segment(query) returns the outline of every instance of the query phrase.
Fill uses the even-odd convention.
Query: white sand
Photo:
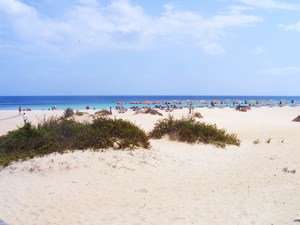
[[[103,152],[79,151],[62,155],[55,154],[45,157],[11,165],[0,172],[0,217],[9,224],[119,224],[177,224],[181,225],[190,224],[261,224],[272,225],[297,224],[300,217],[300,124],[290,121],[300,114],[300,108],[282,107],[284,108],[257,108],[244,113],[228,109],[197,109],[204,117],[203,121],[215,124],[219,127],[238,134],[242,141],[241,147],[231,146],[221,149],[208,145],[198,144],[192,145],[164,140],[151,140],[152,150],[121,151],[107,150]],[[126,118],[149,131],[160,116],[138,115],[129,112],[124,114],[116,114],[116,118]],[[0,134],[22,125],[22,117],[1,120],[18,114],[12,111],[0,111]],[[36,123],[46,115],[54,114],[61,115],[63,112],[49,112],[36,111],[28,113],[29,120]],[[175,116],[180,117],[187,114],[188,109],[174,111]],[[296,170],[295,174],[282,171],[286,167],[290,170]],[[255,139],[261,139],[261,144],[252,144]],[[271,143],[265,143],[270,137]],[[87,115],[81,120],[89,119]]]

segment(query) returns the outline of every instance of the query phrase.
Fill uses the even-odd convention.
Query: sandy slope
[[[225,149],[219,149],[209,145],[190,145],[166,140],[151,140],[152,150],[119,151],[107,150],[103,152],[80,151],[61,155],[55,154],[42,158],[14,164],[0,172],[0,217],[10,224],[155,224],[297,224],[300,217],[300,141],[299,137],[300,123],[292,123],[291,120],[300,114],[300,108],[259,108],[243,113],[228,109],[199,109],[204,117],[203,121],[215,124],[237,134],[243,141],[241,147],[231,146]],[[117,114],[113,116],[129,119],[147,131],[151,129],[159,116],[137,115],[130,112],[123,114]],[[4,133],[22,124],[22,119],[18,117],[6,120],[0,120],[0,133]],[[59,114],[63,112],[30,112],[29,119],[35,123],[47,114]],[[0,111],[0,119],[12,116],[17,113],[10,111]],[[187,114],[187,110],[174,111],[176,118]],[[286,166],[288,170],[296,170],[296,174],[282,171]],[[261,139],[261,144],[253,144],[254,139]],[[89,119],[87,114],[82,120]],[[265,143],[270,137],[272,142]]]

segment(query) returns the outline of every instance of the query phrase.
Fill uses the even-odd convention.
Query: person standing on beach
[[[28,118],[26,114],[24,113],[23,112],[23,117],[24,123],[25,125],[28,121]]]
[[[20,105],[19,107],[18,111],[19,109],[19,114],[21,114],[22,108]]]

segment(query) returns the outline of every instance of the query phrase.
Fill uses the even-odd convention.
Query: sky
[[[212,0],[206,1],[184,0],[68,0],[0,0],[0,96],[15,95],[283,95],[300,96],[300,2],[296,0]]]

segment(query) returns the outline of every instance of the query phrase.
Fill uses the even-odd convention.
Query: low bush
[[[55,152],[63,153],[66,150],[96,149],[109,148],[111,147],[119,149],[133,148],[138,147],[149,148],[149,139],[145,132],[130,122],[119,119],[118,120],[103,118],[96,119],[91,123],[80,123],[72,119],[67,119],[63,118],[52,118],[36,126],[28,123],[18,129],[0,137],[0,165],[7,166],[11,161],[23,160],[37,156],[41,156]]]
[[[108,116],[113,114],[109,111],[104,109],[99,111],[98,111],[94,113],[96,116],[102,117],[105,116],[103,117]]]
[[[196,112],[195,112],[193,116],[196,118],[200,118],[200,119],[204,117],[200,114],[202,113]]]
[[[176,120],[171,116],[167,118],[159,121],[155,125],[154,129],[150,132],[149,136],[153,138],[157,138],[157,139],[161,138],[165,135],[168,135],[172,140],[176,140],[189,143],[195,143],[200,142],[208,144],[213,144],[219,147],[226,147],[227,144],[240,146],[240,141],[235,134],[227,134],[225,130],[219,129],[214,125],[210,125],[205,123],[198,122],[192,117],[184,118]]]
[[[77,116],[83,116],[85,114],[87,113],[82,112],[81,113],[78,109],[75,114]]]
[[[260,139],[257,139],[253,141],[253,144],[260,144],[261,143]]]
[[[64,112],[63,118],[64,117],[65,118],[69,118],[73,116],[74,114],[74,113],[73,109],[69,108],[67,108]]]
[[[163,114],[154,109],[148,108],[142,113],[147,114],[156,115],[163,116]]]

